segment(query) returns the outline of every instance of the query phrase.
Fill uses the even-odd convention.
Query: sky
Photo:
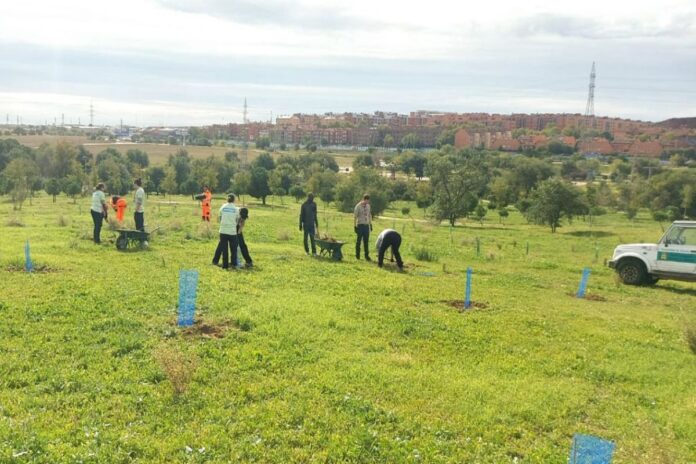
[[[633,1],[495,0],[429,0],[423,3],[394,0],[123,0],[106,2],[98,0],[20,1],[2,0],[0,12],[0,123],[21,121],[26,124],[89,123],[92,104],[95,125],[201,125],[243,122],[243,101],[247,99],[250,119],[260,121],[295,113],[392,111],[402,113],[419,110],[502,113],[584,113],[587,102],[590,68],[596,62],[595,115],[655,121],[696,115],[696,3],[692,0]]]

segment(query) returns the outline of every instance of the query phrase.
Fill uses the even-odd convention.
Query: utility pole
[[[65,126],[64,125],[64,113],[62,113],[61,116],[61,127]]]
[[[94,110],[92,102],[90,102],[90,120],[89,127],[93,127],[94,121]]]
[[[595,127],[594,99],[595,81],[596,76],[595,67],[595,63],[593,61],[590,75],[590,79],[585,113],[584,114],[580,145],[580,150],[582,154],[587,154],[589,151],[589,146],[591,139],[591,132]]]

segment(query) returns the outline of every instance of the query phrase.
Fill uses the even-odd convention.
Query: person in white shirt
[[[399,233],[392,229],[384,229],[379,235],[376,242],[376,248],[378,251],[378,267],[383,267],[384,256],[387,250],[391,247],[393,257],[396,261],[399,270],[403,270],[403,262],[399,250],[401,243],[401,237]]]
[[[363,243],[364,253],[366,261],[371,261],[369,254],[369,235],[372,228],[372,218],[370,204],[369,205],[370,196],[366,193],[360,202],[354,207],[354,230],[356,234],[356,259],[360,259],[361,240]]]
[[[220,237],[212,262],[213,266],[218,264],[222,255],[222,269],[230,269],[229,262],[228,246],[231,251],[232,267],[234,269],[237,262],[237,250],[238,246],[237,233],[237,228],[239,213],[239,209],[234,205],[235,197],[232,193],[228,195],[227,203],[222,206],[219,211],[219,215],[220,227],[219,231]]]
[[[144,213],[145,193],[142,187],[142,180],[139,178],[134,181],[136,189],[134,203],[135,201],[135,210],[134,215],[135,225],[135,229],[143,232],[145,231],[144,224]]]
[[[92,196],[91,213],[94,224],[93,239],[96,244],[100,244],[100,233],[103,221],[107,216],[108,209],[107,206],[105,192],[104,194],[105,187],[105,183],[98,183],[96,186]]]

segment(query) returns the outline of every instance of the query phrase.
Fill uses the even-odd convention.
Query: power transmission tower
[[[588,154],[590,151],[590,144],[592,137],[591,131],[595,128],[594,99],[595,81],[596,74],[595,69],[595,62],[593,62],[591,70],[589,87],[585,113],[583,119],[581,130],[580,150],[581,154]]]
[[[243,117],[243,124],[244,128],[243,137],[244,164],[248,164],[248,151],[249,139],[248,116],[248,109],[246,96],[244,100]]]

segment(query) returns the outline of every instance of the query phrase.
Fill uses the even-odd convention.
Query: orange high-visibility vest
[[[116,210],[116,215],[118,222],[122,222],[124,218],[126,207],[127,209],[127,201],[123,198],[119,198],[115,204],[112,203],[112,207]]]
[[[205,217],[209,217],[211,213],[211,204],[212,194],[209,189],[204,192],[205,197],[202,201],[201,205],[202,207],[202,215]]]

